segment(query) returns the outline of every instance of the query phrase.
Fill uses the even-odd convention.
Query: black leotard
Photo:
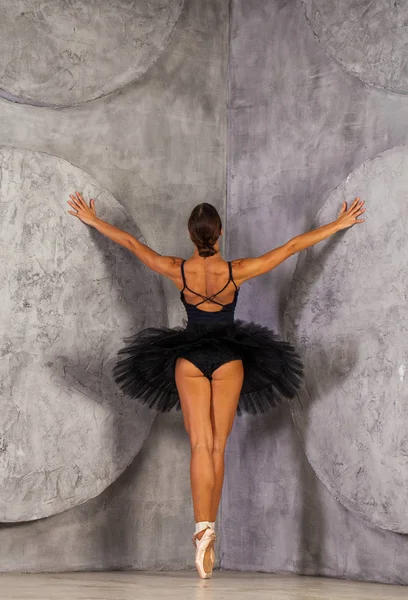
[[[239,290],[233,278],[231,262],[228,260],[229,274],[229,279],[222,289],[208,297],[195,291],[188,287],[185,276],[184,269],[184,260],[181,265],[181,271],[184,286],[180,293],[181,300],[185,307],[188,319],[187,325],[187,329],[229,324],[234,324],[234,316]],[[207,348],[194,348],[185,352],[182,357],[193,363],[208,379],[212,379],[212,372],[225,363],[242,358],[241,355],[236,349],[230,349],[226,347],[221,349],[215,349]],[[226,289],[231,280],[235,287],[235,293],[233,301],[227,304],[223,304],[213,299]],[[210,301],[223,307],[221,310],[212,312],[201,310],[197,307],[206,301]],[[184,296],[184,289],[188,289],[192,293],[202,298],[202,300],[196,304],[187,303]]]

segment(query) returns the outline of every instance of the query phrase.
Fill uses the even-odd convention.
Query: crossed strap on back
[[[192,293],[204,299],[193,306],[198,306],[206,301],[210,301],[221,306],[226,306],[213,298],[221,293],[228,285],[230,281],[232,281],[237,291],[238,290],[237,286],[233,278],[231,261],[228,261],[229,273],[229,278],[227,282],[221,290],[214,294],[209,297],[190,289],[186,282],[184,270],[184,265],[185,259],[181,264],[181,270],[184,287],[181,291],[182,293],[186,288]]]

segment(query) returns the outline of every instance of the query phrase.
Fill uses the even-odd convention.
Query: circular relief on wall
[[[81,190],[85,199],[94,198],[98,216],[127,231],[136,229],[119,203],[88,174],[64,160],[48,154],[2,147],[0,151],[0,287],[1,298],[0,323],[0,388],[1,410],[0,451],[0,521],[23,521],[49,516],[84,502],[100,493],[122,473],[140,449],[148,434],[154,415],[152,411],[125,396],[114,383],[111,370],[124,337],[151,323],[158,323],[165,311],[163,296],[156,275],[145,267],[130,251],[115,243],[67,212],[72,209],[67,202],[70,193]]]
[[[358,196],[365,200],[366,212],[360,217],[366,221],[341,231],[300,253],[289,295],[285,316],[285,334],[296,343],[305,363],[305,384],[297,399],[291,402],[294,421],[304,445],[309,462],[321,480],[341,503],[378,527],[408,534],[408,514],[406,507],[408,488],[408,236],[408,147],[396,147],[361,165],[333,192],[317,215],[312,229],[334,221],[339,214],[343,200],[349,203]]]
[[[402,93],[408,93],[408,3],[401,0],[377,0],[373,2],[363,2],[355,0],[302,0],[307,18],[314,33],[328,56],[342,65],[348,72],[371,85]]]
[[[142,76],[157,59],[169,41],[182,9],[183,0],[150,0],[146,2],[130,2],[126,0],[77,0],[71,3],[64,0],[22,0],[15,2],[0,0],[0,85],[4,96],[22,102],[49,105],[64,106],[77,104],[100,97],[121,87]]]

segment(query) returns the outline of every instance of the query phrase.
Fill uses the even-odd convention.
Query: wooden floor
[[[200,580],[195,571],[165,572],[153,572],[123,571],[121,572],[108,572],[33,574],[0,574],[0,599],[5,600],[163,600],[292,600],[382,600],[408,598],[408,586],[400,586],[291,575],[274,575],[225,571],[215,571],[211,580]]]

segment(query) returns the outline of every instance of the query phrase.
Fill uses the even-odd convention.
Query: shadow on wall
[[[296,566],[298,572],[307,575],[319,574],[325,566],[323,553],[325,537],[324,506],[319,497],[318,488],[318,478],[309,464],[306,455],[303,455],[308,468],[301,468],[302,464],[298,462],[300,483],[299,488],[303,496],[301,500],[301,513],[299,517],[300,528],[299,545],[299,560]],[[318,356],[310,363],[319,365],[319,369],[323,372],[330,372],[331,376],[328,384],[325,379],[325,394],[331,390],[339,388],[347,377],[347,373],[340,366],[345,363],[354,365],[358,354],[358,340],[349,337],[348,344],[346,339],[342,339],[342,344],[330,350],[330,356],[324,345],[316,350]],[[302,431],[299,431],[297,420],[293,418],[293,424],[301,442],[307,439],[308,431],[309,411],[313,402],[317,400],[318,395],[317,384],[318,378],[309,373],[305,363],[305,374],[304,385],[295,398],[290,401],[292,414],[295,409],[301,415]],[[301,270],[302,276],[302,295],[306,289],[304,282],[310,280],[306,275],[309,270],[316,270],[323,271],[328,259],[335,247],[340,241],[339,236],[343,237],[348,231],[344,230],[337,233],[327,240],[318,253],[315,247],[315,257],[312,262],[306,251],[303,260],[299,260],[296,270]],[[307,344],[307,340],[296,340],[296,324],[299,320],[301,303],[297,304],[296,311],[293,306],[290,314],[287,339],[297,348],[302,359],[302,347]],[[285,312],[281,311],[281,323],[285,322]]]
[[[188,441],[179,415],[166,414],[157,418],[153,424],[150,435],[156,440],[156,444],[145,444],[126,470],[98,496],[63,512],[39,519],[14,523],[0,523],[0,534],[3,550],[0,567],[0,572],[55,572],[129,570],[176,570],[194,567],[194,555],[190,541],[185,534],[186,512],[192,512],[190,497],[185,510],[180,510],[178,479],[182,470],[188,475],[188,466],[179,460],[170,474],[175,480],[164,504],[157,491],[168,471],[168,463],[162,458],[169,440],[162,434],[169,431],[169,436],[179,441],[175,452],[180,451],[180,443],[187,449]],[[174,532],[169,526],[169,520],[174,525]],[[165,518],[161,518],[163,510],[167,513]],[[150,538],[156,544],[146,543]],[[170,453],[175,454],[174,448],[170,448]]]
[[[109,408],[109,420],[112,425],[111,436],[113,443],[110,448],[111,453],[109,460],[117,463],[123,460],[124,446],[139,446],[124,472],[109,485],[102,493],[67,510],[81,510],[81,504],[95,504],[95,523],[89,526],[94,535],[88,540],[92,556],[99,563],[101,568],[118,567],[125,568],[133,566],[138,547],[129,515],[131,508],[126,490],[132,485],[132,476],[128,472],[134,473],[138,466],[137,456],[149,434],[150,429],[156,415],[145,406],[136,402],[121,402],[122,395],[112,376],[112,368],[116,360],[116,353],[109,352],[107,347],[95,348],[90,346],[76,349],[72,355],[68,347],[63,357],[63,370],[61,370],[61,356],[55,357],[53,380],[59,389],[74,388],[81,393],[84,402],[102,403]],[[128,255],[129,251],[106,238],[90,226],[90,245],[94,246],[106,265],[107,276],[110,281],[110,290],[116,288],[115,297],[121,296],[121,320],[131,323],[127,336],[152,323],[152,315],[143,310],[137,312],[141,302],[146,302],[152,292],[148,284],[139,286],[140,296],[135,296],[135,285],[130,285],[131,281],[146,280],[145,265],[135,257],[133,261]],[[129,439],[132,430],[126,423],[136,419],[144,426],[142,445]],[[166,322],[166,311],[163,293],[158,297],[154,294],[158,312]],[[125,230],[129,230],[129,223],[122,218],[108,220],[114,225]],[[117,349],[124,345],[122,334],[118,332]],[[92,264],[89,264],[89,277],[92,278]],[[88,507],[84,507],[84,518],[86,518]],[[112,516],[116,517],[112,527]],[[81,302],[81,298],[77,298],[76,302]],[[118,566],[114,563],[118,557]],[[91,303],[88,310],[92,310]],[[93,560],[89,564],[94,565]]]

